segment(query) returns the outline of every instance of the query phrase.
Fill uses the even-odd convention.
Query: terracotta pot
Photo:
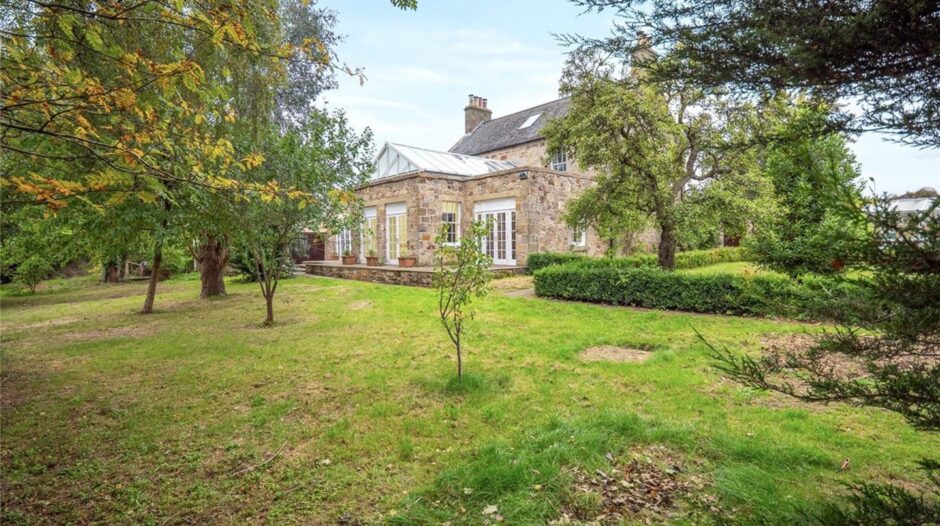
[[[399,261],[399,266],[407,268],[414,267],[416,263],[416,257],[400,257],[398,261]]]
[[[342,261],[343,265],[352,265],[356,264],[356,259],[357,259],[355,255],[345,255],[343,256],[342,257]]]
[[[366,264],[369,266],[379,266],[379,258],[375,256],[367,256],[366,259]]]

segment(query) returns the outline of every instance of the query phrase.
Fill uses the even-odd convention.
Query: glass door
[[[476,220],[489,224],[489,232],[481,241],[481,250],[493,259],[493,263],[499,265],[516,265],[515,254],[515,210],[501,210],[495,211],[479,212],[475,214]]]
[[[360,248],[362,261],[367,257],[378,256],[377,224],[376,210],[373,206],[365,209],[363,226],[361,230]]]
[[[407,254],[407,218],[405,214],[398,214],[394,215],[388,215],[386,221],[386,259],[389,265],[397,265],[399,257]]]

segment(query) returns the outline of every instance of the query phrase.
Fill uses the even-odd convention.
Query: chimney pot
[[[481,123],[491,120],[492,111],[487,108],[487,99],[471,94],[469,97],[469,104],[464,108],[465,116],[465,133],[469,133]]]

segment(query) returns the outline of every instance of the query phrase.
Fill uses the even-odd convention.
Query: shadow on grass
[[[500,374],[492,376],[477,373],[463,373],[462,379],[458,379],[455,373],[451,372],[436,376],[415,378],[414,383],[429,393],[442,394],[450,396],[465,396],[503,391],[509,386],[511,379],[507,374]]]

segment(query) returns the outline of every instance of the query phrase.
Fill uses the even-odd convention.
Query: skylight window
[[[540,117],[542,113],[538,113],[528,117],[520,126],[519,129],[524,129],[529,127],[533,125]]]

